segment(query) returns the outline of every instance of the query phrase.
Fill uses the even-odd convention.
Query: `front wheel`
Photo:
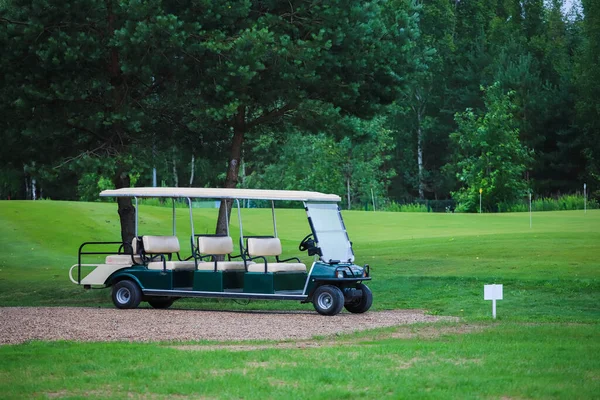
[[[330,316],[338,314],[342,309],[344,305],[344,296],[342,291],[338,287],[330,285],[323,285],[316,289],[313,296],[313,303],[314,307],[319,314]]]
[[[369,310],[372,304],[373,299],[371,290],[365,284],[359,283],[356,288],[362,291],[362,296],[358,299],[345,305],[346,310],[352,313],[363,313]]]
[[[132,309],[137,307],[141,301],[142,295],[141,291],[138,285],[134,282],[130,280],[124,280],[119,282],[118,282],[113,286],[112,295],[112,299],[115,306],[120,309]]]

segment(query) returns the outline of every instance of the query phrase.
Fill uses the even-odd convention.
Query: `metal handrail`
[[[77,278],[78,284],[81,284],[81,265],[82,267],[81,258],[82,255],[110,255],[115,253],[113,252],[83,252],[82,250],[85,246],[90,245],[114,245],[119,244],[120,246],[117,251],[117,254],[121,254],[120,251],[126,247],[124,246],[132,246],[128,244],[123,242],[85,242],[78,248],[78,280]],[[132,255],[132,262],[133,260],[133,253]]]

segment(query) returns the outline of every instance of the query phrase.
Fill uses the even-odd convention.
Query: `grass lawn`
[[[411,327],[409,331],[418,337],[407,339],[406,330],[389,330],[319,341],[320,347],[282,348],[259,345],[211,350],[211,345],[193,346],[166,344],[93,343],[81,344],[64,342],[52,343],[37,342],[0,348],[3,363],[0,375],[0,386],[4,398],[40,397],[105,398],[246,398],[250,399],[279,398],[353,399],[406,398],[494,398],[498,399],[527,398],[593,398],[598,396],[600,364],[593,356],[600,351],[598,325],[560,324],[529,324],[502,323],[493,327],[483,324],[469,334],[444,334],[445,325],[435,327],[443,335],[438,337],[419,336],[424,327]]]
[[[600,398],[600,248],[600,211],[594,210],[585,214],[581,211],[534,213],[532,230],[526,213],[470,215],[367,212],[343,212],[358,262],[372,265],[374,309],[423,308],[433,314],[461,316],[464,322],[456,325],[439,324],[408,328],[386,329],[352,335],[314,339],[316,345],[299,348],[268,343],[242,349],[173,348],[172,344],[38,342],[0,347],[0,388],[5,398],[39,397],[214,398]],[[77,248],[82,241],[120,240],[116,205],[101,203],[0,201],[0,306],[74,305],[112,307],[108,290],[84,291],[69,282],[65,273],[77,260]],[[276,217],[285,255],[296,256],[298,242],[309,230],[303,210],[279,210]],[[224,300],[184,300],[175,306],[199,309],[309,309],[313,306],[289,302],[252,302],[246,306]],[[171,234],[170,208],[141,206],[140,234]],[[242,210],[246,235],[271,233],[270,210]],[[490,322],[491,303],[482,300],[484,283],[504,283],[504,299],[498,303],[498,321]],[[217,210],[197,209],[194,215],[196,234],[214,231]],[[188,210],[177,209],[178,236],[182,245],[190,235]],[[239,228],[232,222],[231,233],[235,241]]]

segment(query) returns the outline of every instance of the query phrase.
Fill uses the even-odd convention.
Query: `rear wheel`
[[[112,293],[112,299],[115,306],[120,309],[132,309],[137,307],[141,301],[142,295],[141,291],[138,285],[134,282],[130,280],[124,280],[119,282],[118,282],[113,286]]]
[[[151,307],[152,307],[156,309],[164,309],[168,308],[174,303],[175,299],[167,297],[162,297],[164,298],[157,298],[149,299],[147,300]]]
[[[317,312],[321,314],[330,316],[338,314],[342,309],[344,305],[344,296],[342,291],[338,287],[330,285],[323,285],[316,289],[313,296],[313,305]]]
[[[364,284],[359,283],[356,288],[362,291],[362,296],[358,299],[345,305],[346,310],[352,313],[363,313],[369,310],[372,304],[373,299],[371,290]]]

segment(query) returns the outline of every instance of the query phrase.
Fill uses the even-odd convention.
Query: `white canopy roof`
[[[136,187],[134,188],[125,188],[113,190],[105,190],[100,193],[100,197],[155,197],[178,198],[197,198],[220,199],[240,199],[263,200],[279,200],[302,201],[331,202],[338,202],[342,199],[337,195],[306,191],[276,190],[248,189],[199,188],[173,187]]]

